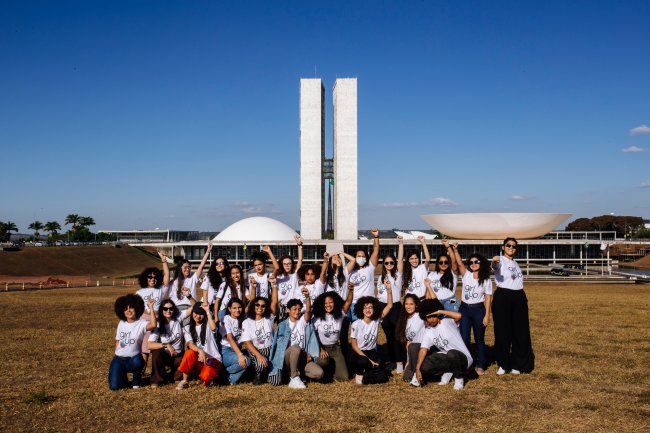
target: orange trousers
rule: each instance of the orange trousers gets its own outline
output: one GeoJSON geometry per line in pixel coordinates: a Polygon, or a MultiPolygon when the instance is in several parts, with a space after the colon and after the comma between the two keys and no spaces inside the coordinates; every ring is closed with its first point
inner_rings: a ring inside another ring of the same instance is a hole
{"type": "Polygon", "coordinates": [[[197,373],[199,377],[204,383],[207,386],[217,377],[222,365],[217,359],[211,358],[205,363],[198,361],[198,353],[190,349],[186,350],[178,370],[179,371],[186,374],[197,373]]]}

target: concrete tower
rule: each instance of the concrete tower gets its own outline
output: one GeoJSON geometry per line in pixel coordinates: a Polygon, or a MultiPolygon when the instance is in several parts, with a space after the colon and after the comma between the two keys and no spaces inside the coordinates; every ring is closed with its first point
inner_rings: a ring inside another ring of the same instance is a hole
{"type": "MultiPolygon", "coordinates": [[[[325,92],[321,79],[300,79],[300,216],[301,236],[305,239],[321,239],[323,234],[324,220],[324,185],[322,169],[325,155],[325,134],[324,125],[325,121],[324,104],[324,98],[325,92]]],[[[355,161],[355,174],[356,172],[356,159],[355,161]]]]}
{"type": "Polygon", "coordinates": [[[333,92],[334,118],[334,237],[338,240],[350,240],[358,238],[357,181],[357,78],[352,78],[336,79],[333,92]]]}

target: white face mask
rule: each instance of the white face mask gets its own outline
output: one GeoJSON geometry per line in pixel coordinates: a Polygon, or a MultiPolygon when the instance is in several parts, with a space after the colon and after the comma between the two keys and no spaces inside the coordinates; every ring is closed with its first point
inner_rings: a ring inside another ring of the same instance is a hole
{"type": "Polygon", "coordinates": [[[356,262],[359,266],[363,267],[366,263],[366,258],[361,256],[362,257],[356,257],[356,262]]]}

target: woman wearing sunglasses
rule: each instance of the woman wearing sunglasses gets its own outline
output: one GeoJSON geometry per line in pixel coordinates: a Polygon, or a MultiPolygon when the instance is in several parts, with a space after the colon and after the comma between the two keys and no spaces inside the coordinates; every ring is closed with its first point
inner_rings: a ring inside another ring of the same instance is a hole
{"type": "Polygon", "coordinates": [[[456,261],[451,259],[453,256],[453,247],[447,239],[442,239],[442,243],[447,252],[439,255],[436,260],[435,270],[429,274],[425,282],[427,289],[426,299],[433,299],[437,298],[443,305],[445,310],[458,311],[459,306],[456,298],[455,291],[458,282],[457,267],[456,261]]]}
{"type": "Polygon", "coordinates": [[[501,255],[493,257],[491,266],[495,276],[497,287],[493,297],[492,312],[494,322],[495,350],[496,361],[499,366],[497,374],[501,375],[508,372],[512,374],[529,373],[534,369],[534,355],[532,347],[530,334],[527,297],[524,291],[523,274],[518,264],[514,259],[518,245],[516,238],[508,237],[503,242],[501,255]]]}
{"type": "Polygon", "coordinates": [[[181,312],[180,314],[173,301],[166,299],[161,304],[158,310],[158,326],[152,331],[148,342],[152,357],[152,364],[151,387],[154,388],[165,383],[171,383],[182,378],[182,374],[177,371],[182,359],[184,350],[184,346],[182,322],[186,315],[188,310],[181,312]]]}
{"type": "Polygon", "coordinates": [[[212,262],[207,273],[207,275],[203,280],[201,287],[203,294],[203,301],[208,303],[212,312],[216,318],[218,311],[215,307],[216,303],[217,293],[225,284],[230,272],[230,266],[228,260],[222,256],[217,256],[212,262]]]}
{"type": "Polygon", "coordinates": [[[490,276],[490,265],[485,257],[477,253],[471,254],[465,266],[458,250],[458,243],[456,242],[453,250],[459,273],[462,277],[461,290],[461,303],[459,311],[462,315],[459,324],[460,332],[466,347],[470,348],[470,336],[473,329],[477,355],[476,364],[476,373],[480,376],[485,374],[486,360],[484,334],[489,322],[493,288],[490,276]]]}
{"type": "Polygon", "coordinates": [[[248,306],[247,311],[247,318],[243,323],[243,329],[241,340],[243,346],[248,352],[250,361],[255,368],[254,384],[258,385],[266,383],[270,366],[269,358],[274,336],[274,324],[277,307],[277,287],[275,278],[272,275],[269,279],[269,283],[271,287],[271,300],[261,296],[256,296],[248,306]]]}
{"type": "Polygon", "coordinates": [[[403,257],[404,253],[403,236],[397,236],[398,246],[398,255],[396,259],[391,253],[385,256],[382,263],[382,273],[378,276],[376,285],[377,291],[377,298],[379,302],[379,307],[382,311],[388,302],[387,296],[388,296],[387,286],[392,287],[392,307],[384,319],[381,323],[382,328],[386,337],[386,343],[389,361],[394,364],[398,374],[403,373],[404,369],[405,353],[404,346],[399,343],[395,337],[396,327],[402,306],[400,299],[400,287],[402,287],[402,276],[404,265],[403,257]]]}
{"type": "MultiPolygon", "coordinates": [[[[409,262],[404,271],[403,282],[402,282],[405,294],[415,294],[418,298],[423,299],[425,298],[426,292],[424,281],[429,272],[430,256],[425,240],[424,236],[418,236],[418,241],[420,242],[425,260],[421,264],[419,252],[414,249],[409,250],[406,257],[409,262]]],[[[398,286],[393,286],[396,292],[398,286]]]]}

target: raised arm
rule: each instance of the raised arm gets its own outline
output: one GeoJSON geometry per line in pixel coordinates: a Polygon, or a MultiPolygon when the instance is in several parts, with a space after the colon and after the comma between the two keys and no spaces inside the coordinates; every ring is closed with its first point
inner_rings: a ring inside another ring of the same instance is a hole
{"type": "Polygon", "coordinates": [[[403,273],[404,265],[404,249],[403,238],[400,234],[396,238],[398,242],[398,247],[397,268],[397,272],[402,273],[403,273]]]}
{"type": "Polygon", "coordinates": [[[311,301],[309,292],[306,286],[303,286],[301,292],[305,298],[305,307],[304,320],[309,323],[311,312],[311,301]]]}
{"type": "Polygon", "coordinates": [[[159,251],[158,250],[158,254],[161,260],[163,269],[163,285],[165,288],[166,293],[168,292],[168,288],[170,281],[170,273],[169,266],[167,260],[167,256],[159,251]]]}
{"type": "Polygon", "coordinates": [[[322,284],[326,284],[326,277],[329,261],[329,253],[325,252],[323,256],[323,261],[321,267],[320,277],[319,278],[322,284]]]}
{"type": "MultiPolygon", "coordinates": [[[[248,297],[248,302],[252,302],[257,295],[257,282],[252,274],[250,275],[249,276],[249,287],[248,294],[247,299],[248,297]]],[[[245,293],[244,294],[246,297],[245,293]]]]}
{"type": "Polygon", "coordinates": [[[296,235],[295,238],[297,244],[298,254],[297,262],[296,266],[296,270],[300,269],[302,267],[303,255],[303,241],[300,235],[296,235]]]}
{"type": "Polygon", "coordinates": [[[373,228],[372,230],[371,228],[371,233],[373,236],[373,250],[370,257],[370,262],[375,268],[378,264],[379,252],[379,244],[380,246],[379,239],[379,231],[377,228],[373,228]]]}
{"type": "Polygon", "coordinates": [[[455,321],[457,322],[461,320],[462,315],[461,313],[449,310],[438,310],[434,312],[429,314],[428,316],[437,315],[443,315],[447,316],[451,318],[455,321]]]}
{"type": "Polygon", "coordinates": [[[262,247],[262,251],[266,253],[271,261],[273,268],[273,274],[277,275],[277,273],[280,269],[280,267],[270,247],[271,246],[266,245],[262,247]]]}
{"type": "Polygon", "coordinates": [[[209,311],[209,307],[205,306],[202,306],[202,307],[206,314],[206,320],[208,320],[208,326],[213,333],[216,329],[216,324],[214,319],[212,315],[211,315],[209,311]]]}
{"type": "Polygon", "coordinates": [[[204,255],[201,262],[198,267],[196,273],[197,276],[201,276],[203,271],[203,269],[210,255],[212,248],[212,241],[210,240],[209,239],[205,254],[204,255]]]}
{"type": "Polygon", "coordinates": [[[353,297],[353,289],[348,289],[347,298],[346,296],[345,302],[343,306],[343,311],[346,315],[349,310],[352,303],[353,297]]]}
{"type": "Polygon", "coordinates": [[[431,285],[431,281],[427,276],[424,281],[426,290],[425,293],[425,299],[436,299],[437,297],[434,290],[433,290],[431,285]]]}
{"type": "Polygon", "coordinates": [[[272,274],[269,278],[269,282],[271,285],[271,299],[270,310],[272,315],[274,316],[277,314],[278,306],[278,294],[277,281],[275,275],[272,274]]]}
{"type": "Polygon", "coordinates": [[[500,267],[500,256],[495,256],[492,258],[491,267],[491,268],[493,272],[500,267]]]}
{"type": "Polygon", "coordinates": [[[149,316],[150,316],[149,321],[147,324],[146,329],[147,331],[151,331],[157,327],[156,316],[153,312],[154,301],[153,298],[149,298],[147,301],[148,308],[151,313],[149,316]]]}
{"type": "MultiPolygon", "coordinates": [[[[344,257],[342,258],[348,259],[347,267],[347,271],[349,275],[354,269],[356,262],[356,257],[353,256],[344,252],[339,253],[344,257]]],[[[342,260],[342,263],[344,263],[344,260],[342,260]]]]}
{"type": "MultiPolygon", "coordinates": [[[[466,271],[466,267],[465,266],[458,250],[458,244],[457,241],[454,245],[454,248],[452,248],[452,252],[451,259],[457,266],[458,274],[460,275],[464,275],[466,271]]],[[[454,271],[456,271],[455,268],[454,271]]]]}
{"type": "Polygon", "coordinates": [[[420,243],[423,251],[424,259],[424,263],[425,267],[428,271],[431,259],[427,244],[426,243],[425,236],[421,235],[417,238],[420,243]]]}
{"type": "Polygon", "coordinates": [[[393,301],[392,290],[390,281],[387,277],[384,282],[385,285],[387,290],[387,303],[383,310],[381,314],[382,319],[386,317],[389,313],[393,305],[393,301]]]}

